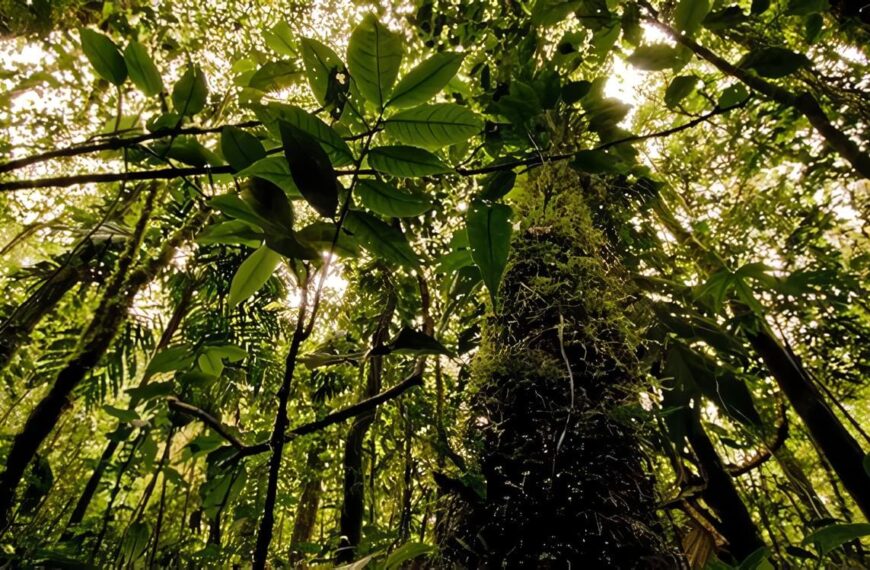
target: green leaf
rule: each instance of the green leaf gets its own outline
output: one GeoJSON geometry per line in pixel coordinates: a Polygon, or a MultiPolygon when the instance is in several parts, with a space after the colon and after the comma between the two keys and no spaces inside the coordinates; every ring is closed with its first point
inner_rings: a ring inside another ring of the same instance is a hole
{"type": "Polygon", "coordinates": [[[224,367],[220,354],[207,347],[198,358],[197,363],[201,371],[211,376],[219,377],[222,374],[224,367]]]}
{"type": "Polygon", "coordinates": [[[580,100],[589,93],[592,85],[589,81],[582,80],[580,81],[572,81],[567,83],[561,87],[561,98],[566,104],[570,105],[580,100]]]}
{"type": "Polygon", "coordinates": [[[266,153],[262,144],[258,138],[240,128],[232,126],[224,126],[221,131],[220,148],[224,157],[234,170],[239,171],[266,157],[266,153]]]}
{"type": "MultiPolygon", "coordinates": [[[[331,247],[336,234],[336,225],[331,222],[319,221],[306,226],[296,233],[296,238],[301,242],[321,252],[327,252],[331,247]]],[[[359,254],[359,247],[355,240],[345,232],[341,231],[338,235],[338,239],[335,244],[335,253],[341,256],[354,257],[359,254]]]]}
{"type": "Polygon", "coordinates": [[[83,52],[99,76],[113,84],[119,86],[127,79],[127,67],[124,59],[115,43],[106,35],[83,27],[80,31],[80,35],[83,52]]]}
{"type": "Polygon", "coordinates": [[[154,152],[160,156],[173,159],[191,165],[200,167],[210,164],[215,166],[222,164],[222,160],[214,152],[207,148],[198,140],[194,136],[186,135],[181,135],[171,139],[164,139],[153,143],[151,147],[154,152]]]}
{"type": "Polygon", "coordinates": [[[619,158],[605,151],[599,150],[583,150],[576,153],[572,166],[581,171],[594,174],[617,173],[622,173],[626,171],[626,166],[619,158]]]}
{"type": "Polygon", "coordinates": [[[385,123],[386,132],[403,143],[419,146],[438,148],[466,141],[480,132],[483,124],[476,114],[465,107],[450,103],[439,103],[420,106],[402,111],[390,117],[385,123]]]}
{"type": "Polygon", "coordinates": [[[404,544],[392,552],[387,558],[384,564],[384,570],[392,570],[400,567],[403,563],[434,552],[434,547],[421,543],[409,542],[404,544]]]}
{"type": "Polygon", "coordinates": [[[348,68],[352,77],[364,98],[376,105],[379,109],[383,108],[389,96],[398,74],[402,58],[402,40],[400,36],[392,32],[380,23],[374,15],[368,14],[353,31],[349,40],[347,52],[348,68]]]}
{"type": "Polygon", "coordinates": [[[297,55],[293,38],[293,32],[290,26],[286,21],[283,20],[276,24],[264,33],[264,39],[267,46],[274,51],[281,55],[295,58],[297,55]]]}
{"type": "Polygon", "coordinates": [[[711,301],[715,312],[720,312],[728,293],[734,284],[733,274],[726,269],[721,269],[710,276],[706,282],[699,287],[695,297],[700,298],[708,297],[711,301]]]}
{"type": "Polygon", "coordinates": [[[819,14],[811,14],[806,18],[805,25],[804,38],[808,44],[814,44],[819,38],[823,30],[824,24],[824,18],[819,14]]]}
{"type": "Polygon", "coordinates": [[[742,83],[737,83],[724,89],[720,95],[717,105],[719,108],[726,109],[742,103],[749,97],[749,93],[746,88],[742,83]]]}
{"type": "Polygon", "coordinates": [[[678,105],[684,99],[696,90],[699,81],[698,77],[691,75],[682,75],[674,78],[668,86],[665,93],[664,100],[667,106],[672,108],[678,105]]]}
{"type": "Polygon", "coordinates": [[[285,193],[277,186],[270,182],[254,178],[248,186],[242,191],[241,196],[243,200],[260,219],[265,221],[265,225],[260,225],[266,231],[267,237],[291,235],[294,217],[292,207],[285,193]]]}
{"type": "Polygon", "coordinates": [[[405,192],[385,183],[375,180],[366,179],[358,181],[357,193],[363,205],[377,214],[389,217],[415,217],[431,209],[432,205],[427,196],[419,192],[405,192]]]}
{"type": "Polygon", "coordinates": [[[416,66],[403,77],[394,88],[390,99],[386,105],[402,108],[415,106],[426,102],[442,90],[457,73],[464,59],[464,55],[447,52],[442,52],[434,55],[416,66]]]}
{"type": "Polygon", "coordinates": [[[153,96],[159,94],[163,89],[163,81],[159,71],[144,46],[133,39],[127,46],[124,52],[124,59],[129,76],[132,82],[147,96],[153,96]]]}
{"type": "Polygon", "coordinates": [[[270,103],[268,106],[256,108],[256,113],[258,117],[274,135],[280,136],[280,129],[277,123],[281,120],[285,121],[308,133],[317,140],[329,156],[334,166],[350,165],[353,161],[353,155],[347,144],[335,130],[317,117],[296,106],[283,104],[270,103]]]}
{"type": "Polygon", "coordinates": [[[836,548],[846,543],[859,538],[870,535],[870,524],[864,523],[855,523],[851,524],[834,524],[820,529],[812,533],[803,540],[802,544],[814,544],[817,548],[822,556],[826,555],[836,548]]]}
{"type": "Polygon", "coordinates": [[[763,13],[768,10],[771,4],[771,0],[752,0],[751,5],[750,12],[754,15],[758,15],[763,13]]]}
{"type": "Polygon", "coordinates": [[[749,555],[737,566],[736,570],[773,570],[774,567],[771,564],[768,559],[770,553],[767,547],[760,547],[754,551],[749,555]]]}
{"type": "Polygon", "coordinates": [[[532,23],[537,26],[551,26],[557,24],[563,20],[569,15],[577,10],[583,4],[578,0],[536,0],[532,9],[531,15],[532,23]]]}
{"type": "Polygon", "coordinates": [[[303,38],[301,42],[303,63],[312,93],[321,106],[327,103],[326,97],[329,87],[330,77],[335,73],[345,69],[344,64],[335,52],[327,46],[314,39],[303,38]]]}
{"type": "Polygon", "coordinates": [[[249,87],[266,92],[282,89],[293,85],[300,72],[293,63],[288,61],[276,61],[264,63],[252,76],[249,81],[249,87]]]}
{"type": "Polygon", "coordinates": [[[379,147],[371,150],[368,157],[369,165],[376,170],[399,177],[419,177],[450,172],[453,170],[442,163],[438,157],[428,151],[415,147],[398,145],[379,147]]]}
{"type": "Polygon", "coordinates": [[[176,384],[171,380],[164,382],[149,382],[148,384],[125,390],[129,395],[131,407],[137,405],[138,403],[169,395],[173,393],[176,384]]]}
{"type": "Polygon", "coordinates": [[[419,260],[401,230],[387,224],[373,216],[364,212],[355,211],[348,214],[344,226],[365,248],[377,257],[407,267],[414,268],[419,265],[419,260]]]}
{"type": "Polygon", "coordinates": [[[216,209],[228,216],[247,223],[262,229],[266,229],[270,226],[270,222],[255,212],[249,204],[236,194],[229,193],[212,198],[208,201],[208,205],[212,208],[216,209]]]}
{"type": "Polygon", "coordinates": [[[266,238],[266,245],[271,249],[290,259],[313,260],[320,259],[321,255],[318,251],[309,245],[300,242],[291,230],[285,233],[277,235],[268,235],[266,238]]]}
{"type": "Polygon", "coordinates": [[[515,184],[517,175],[513,170],[504,170],[492,173],[485,178],[483,182],[483,189],[480,194],[480,199],[493,201],[497,200],[508,194],[513,188],[515,184]]]}
{"type": "Polygon", "coordinates": [[[322,216],[330,218],[335,216],[338,204],[339,183],[329,157],[316,139],[306,132],[287,122],[280,121],[279,125],[284,153],[293,179],[304,199],[322,216]]]}
{"type": "Polygon", "coordinates": [[[800,54],[784,48],[770,47],[750,51],[739,63],[740,67],[756,71],[760,76],[768,78],[782,78],[810,65],[810,61],[804,54],[800,54]]]}
{"type": "Polygon", "coordinates": [[[121,551],[121,557],[123,562],[121,566],[126,567],[135,565],[133,563],[143,556],[148,545],[151,534],[150,526],[145,521],[137,520],[131,524],[123,540],[121,551]]]}
{"type": "Polygon", "coordinates": [[[690,36],[699,29],[702,22],[711,8],[709,0],[680,0],[674,12],[674,23],[677,30],[681,31],[690,36]]]}
{"type": "Polygon", "coordinates": [[[139,415],[133,410],[123,409],[104,404],[103,409],[106,413],[122,422],[128,423],[139,419],[139,415]]]}
{"type": "Polygon", "coordinates": [[[400,331],[396,338],[388,344],[383,346],[377,347],[370,351],[370,356],[380,356],[393,353],[419,355],[441,355],[454,356],[451,352],[432,336],[405,326],[400,331]]]}
{"type": "Polygon", "coordinates": [[[830,10],[830,5],[828,0],[789,0],[785,14],[799,16],[808,16],[814,14],[816,14],[830,10]]]}
{"type": "Polygon", "coordinates": [[[506,266],[510,249],[510,240],[512,232],[512,226],[510,222],[512,211],[510,207],[500,204],[487,205],[480,203],[473,203],[468,211],[466,220],[467,226],[467,232],[473,260],[480,270],[483,280],[489,291],[494,307],[496,307],[499,286],[506,266]]]}
{"type": "Polygon", "coordinates": [[[181,115],[190,116],[198,113],[203,110],[207,101],[208,91],[208,87],[205,76],[201,68],[198,64],[188,66],[186,71],[173,87],[172,96],[173,108],[181,115]]]}
{"type": "Polygon", "coordinates": [[[287,159],[281,156],[269,156],[258,161],[236,174],[237,177],[256,177],[269,181],[281,188],[290,199],[301,198],[302,196],[291,174],[287,159]]]}
{"type": "Polygon", "coordinates": [[[228,302],[229,307],[232,308],[247,299],[255,293],[266,283],[281,261],[282,256],[265,246],[262,246],[248,257],[240,266],[233,278],[231,284],[228,302]]]}
{"type": "Polygon", "coordinates": [[[150,375],[158,373],[163,373],[186,368],[192,363],[193,359],[191,348],[187,345],[179,345],[166,348],[156,354],[150,361],[146,370],[146,375],[150,375]]]}
{"type": "Polygon", "coordinates": [[[681,62],[681,55],[679,49],[665,44],[641,45],[627,58],[628,62],[638,68],[649,71],[659,71],[677,67],[681,62]]]}

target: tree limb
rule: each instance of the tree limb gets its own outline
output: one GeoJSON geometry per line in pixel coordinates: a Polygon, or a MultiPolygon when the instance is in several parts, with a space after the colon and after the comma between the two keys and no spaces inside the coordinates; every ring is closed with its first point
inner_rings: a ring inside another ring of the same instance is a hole
{"type": "Polygon", "coordinates": [[[184,402],[173,396],[167,397],[167,403],[170,409],[191,416],[198,418],[229,442],[231,445],[241,451],[247,448],[245,444],[235,436],[216,418],[200,408],[184,402]]]}

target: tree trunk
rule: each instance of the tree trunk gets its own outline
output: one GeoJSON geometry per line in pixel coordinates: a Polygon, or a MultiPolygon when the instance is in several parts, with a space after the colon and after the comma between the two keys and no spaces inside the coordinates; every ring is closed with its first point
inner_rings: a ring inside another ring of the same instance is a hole
{"type": "Polygon", "coordinates": [[[10,508],[14,501],[16,491],[26,469],[41,444],[58,422],[63,412],[71,403],[69,399],[72,392],[99,362],[125,321],[136,294],[164,267],[170,262],[177,247],[191,235],[208,217],[204,211],[196,212],[185,225],[166,241],[158,254],[132,271],[131,266],[140,246],[158,191],[156,185],[149,194],[136,228],[128,242],[128,248],[119,260],[116,271],[106,288],[102,299],[73,356],[58,374],[50,390],[32,411],[22,431],[15,437],[6,461],[6,469],[0,477],[0,528],[6,528],[10,508]]]}
{"type": "MultiPolygon", "coordinates": [[[[345,441],[343,465],[344,472],[343,501],[340,519],[340,542],[336,557],[338,562],[345,563],[353,560],[356,549],[361,539],[365,497],[363,465],[363,445],[367,432],[374,420],[376,409],[372,410],[356,417],[351,426],[345,441]]],[[[376,330],[372,337],[372,347],[379,347],[388,340],[389,327],[396,305],[396,295],[389,291],[385,309],[379,318],[376,330]]],[[[366,385],[360,400],[364,400],[377,394],[381,387],[383,364],[383,357],[375,356],[368,359],[368,372],[366,385]]]]}
{"type": "Polygon", "coordinates": [[[326,449],[325,440],[321,439],[309,449],[306,462],[306,477],[300,499],[296,509],[290,543],[290,562],[293,567],[300,566],[304,556],[298,549],[299,546],[310,541],[313,535],[322,492],[322,476],[323,462],[320,456],[326,449]]]}
{"type": "Polygon", "coordinates": [[[641,324],[629,318],[630,289],[607,251],[604,238],[593,228],[576,173],[563,166],[543,167],[525,190],[522,218],[530,222],[515,239],[500,294],[500,307],[488,319],[473,370],[476,385],[468,436],[486,486],[481,496],[454,479],[454,495],[446,517],[442,551],[450,561],[467,567],[602,568],[672,568],[680,565],[664,543],[657,519],[653,477],[645,471],[636,419],[627,412],[642,382],[636,355],[641,324]]]}
{"type": "Polygon", "coordinates": [[[690,409],[684,412],[689,424],[686,431],[687,438],[699,463],[706,485],[703,494],[704,501],[716,512],[720,523],[719,527],[729,544],[731,553],[739,563],[756,550],[765,546],[760,537],[759,532],[722,461],[699,419],[697,410],[690,409]]]}

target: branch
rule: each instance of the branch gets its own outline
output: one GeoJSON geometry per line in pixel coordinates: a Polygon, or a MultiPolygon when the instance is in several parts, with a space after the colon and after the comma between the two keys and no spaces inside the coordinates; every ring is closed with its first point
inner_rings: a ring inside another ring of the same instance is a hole
{"type": "MultiPolygon", "coordinates": [[[[8,172],[34,164],[57,158],[69,157],[110,150],[117,150],[151,140],[189,134],[206,134],[220,132],[224,126],[207,128],[193,127],[166,130],[125,138],[113,137],[104,142],[87,144],[79,144],[13,160],[0,164],[0,173],[8,172]]],[[[252,128],[260,125],[260,121],[249,121],[225,126],[231,126],[241,128],[252,128]]]]}
{"type": "MultiPolygon", "coordinates": [[[[0,192],[53,187],[63,187],[87,183],[100,183],[124,181],[136,181],[158,179],[169,179],[186,176],[233,173],[231,166],[210,166],[163,169],[125,173],[103,173],[0,182],[0,192]]],[[[620,144],[633,143],[655,138],[666,137],[694,127],[715,117],[746,105],[745,101],[736,105],[723,108],[717,108],[682,125],[660,131],[642,135],[634,135],[602,144],[590,150],[605,150],[620,144]]],[[[512,169],[523,166],[530,167],[539,166],[545,163],[573,159],[577,153],[575,152],[540,157],[538,155],[524,159],[472,169],[458,168],[454,171],[461,176],[471,176],[512,169]]],[[[336,170],[338,176],[370,175],[376,172],[371,169],[336,170]]]]}
{"type": "Polygon", "coordinates": [[[167,402],[169,408],[181,413],[198,418],[229,442],[233,447],[237,448],[240,452],[248,447],[236,437],[217,419],[203,410],[190,404],[181,401],[173,396],[169,396],[167,402]]]}
{"type": "Polygon", "coordinates": [[[759,451],[752,457],[739,464],[729,464],[725,467],[728,473],[735,478],[747,473],[760,466],[768,460],[782,447],[789,435],[789,427],[788,420],[784,404],[781,404],[780,409],[781,417],[774,440],[770,445],[759,451]]]}

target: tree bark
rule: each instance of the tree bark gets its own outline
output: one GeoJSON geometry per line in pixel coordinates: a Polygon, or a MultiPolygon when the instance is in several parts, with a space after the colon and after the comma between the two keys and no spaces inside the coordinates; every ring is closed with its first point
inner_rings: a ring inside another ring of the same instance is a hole
{"type": "MultiPolygon", "coordinates": [[[[593,227],[577,175],[564,166],[546,166],[539,171],[520,197],[525,229],[515,238],[500,293],[500,307],[488,318],[473,369],[477,388],[467,435],[486,487],[483,495],[454,479],[451,484],[452,498],[441,534],[443,553],[450,562],[466,567],[605,568],[672,568],[680,565],[663,541],[657,518],[653,478],[645,469],[636,420],[619,415],[634,399],[642,376],[636,356],[640,323],[630,320],[625,301],[629,285],[605,254],[605,240],[593,227]]],[[[447,477],[435,477],[441,487],[448,485],[447,477]]]]}
{"type": "MultiPolygon", "coordinates": [[[[351,562],[361,539],[364,510],[365,488],[363,466],[363,444],[367,433],[375,418],[376,408],[356,417],[350,428],[345,442],[343,464],[344,476],[342,509],[340,519],[340,540],[336,558],[339,563],[351,562]]],[[[384,311],[380,315],[376,329],[372,336],[372,347],[382,346],[388,339],[389,327],[396,305],[396,298],[394,292],[389,292],[384,311]]],[[[368,371],[366,385],[360,400],[365,400],[375,395],[380,391],[383,368],[383,357],[374,356],[368,359],[368,371]]]]}
{"type": "Polygon", "coordinates": [[[321,439],[309,449],[306,461],[306,476],[299,502],[296,509],[290,543],[290,561],[292,567],[302,566],[303,554],[297,550],[299,546],[310,541],[314,532],[322,491],[322,476],[323,462],[320,456],[326,449],[325,440],[321,439]]]}

